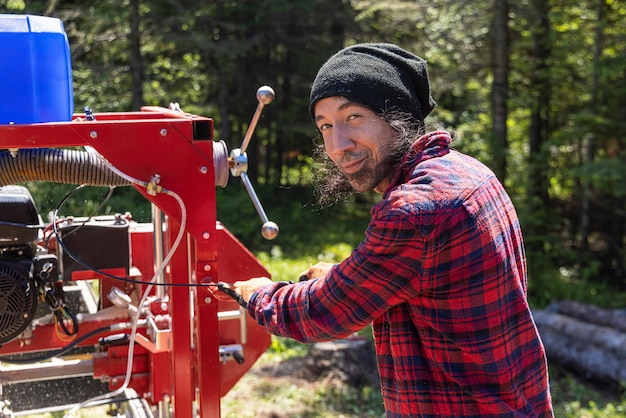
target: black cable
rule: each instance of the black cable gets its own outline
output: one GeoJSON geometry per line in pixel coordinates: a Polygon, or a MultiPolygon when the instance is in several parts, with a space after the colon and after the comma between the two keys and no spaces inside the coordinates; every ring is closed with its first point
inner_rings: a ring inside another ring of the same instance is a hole
{"type": "Polygon", "coordinates": [[[105,277],[124,282],[134,284],[151,285],[169,287],[201,287],[216,286],[216,283],[161,283],[132,279],[113,275],[100,270],[88,264],[73,254],[63,242],[58,230],[58,228],[56,220],[60,209],[72,195],[86,185],[81,185],[70,192],[62,199],[53,212],[53,219],[52,221],[53,231],[57,240],[57,243],[69,257],[86,269],[94,272],[105,277]]]}
{"type": "MultiPolygon", "coordinates": [[[[88,223],[93,217],[97,215],[104,206],[111,198],[114,190],[115,190],[115,186],[109,186],[109,191],[98,207],[88,216],[86,220],[78,225],[70,231],[65,233],[66,236],[72,234],[74,234],[88,223]]],[[[86,186],[84,184],[77,187],[71,192],[66,195],[66,199],[70,197],[81,189],[86,186]]],[[[48,250],[50,235],[44,237],[44,247],[48,250]]],[[[57,209],[60,209],[60,206],[57,206],[57,209]]]]}
{"type": "MultiPolygon", "coordinates": [[[[54,289],[49,289],[44,293],[43,299],[48,305],[57,321],[58,325],[63,333],[68,336],[73,336],[77,334],[79,328],[78,321],[74,313],[64,305],[63,296],[62,292],[60,297],[58,297],[54,289]],[[71,321],[72,326],[70,331],[66,324],[66,321],[71,321]]],[[[58,289],[62,291],[63,288],[58,289]]]]}
{"type": "MultiPolygon", "coordinates": [[[[161,283],[148,281],[138,280],[117,276],[107,273],[87,264],[72,253],[63,242],[58,230],[56,219],[61,208],[72,195],[81,189],[86,185],[80,185],[68,194],[62,199],[54,210],[52,224],[57,243],[69,257],[85,268],[101,275],[112,279],[134,284],[139,284],[170,287],[207,287],[214,286],[231,297],[241,306],[247,308],[247,303],[240,294],[231,289],[227,284],[222,282],[216,283],[161,283]]],[[[99,208],[103,206],[102,203],[99,208]]],[[[107,201],[110,196],[109,194],[107,201]]]]}
{"type": "MultiPolygon", "coordinates": [[[[65,231],[64,234],[65,237],[72,235],[76,233],[81,229],[86,226],[87,223],[96,216],[105,205],[109,201],[112,196],[115,187],[111,186],[110,185],[108,193],[97,208],[88,216],[86,220],[82,222],[74,228],[68,231],[65,231]]],[[[72,195],[85,185],[81,185],[71,192],[70,196],[72,195]]]]}
{"type": "Polygon", "coordinates": [[[60,356],[66,353],[77,345],[90,338],[96,335],[104,332],[111,331],[112,326],[109,325],[104,327],[98,328],[78,338],[60,349],[53,351],[41,356],[27,359],[13,359],[5,357],[0,356],[0,362],[3,362],[13,364],[26,364],[35,363],[43,361],[48,360],[54,357],[60,356]]]}
{"type": "Polygon", "coordinates": [[[76,317],[73,312],[65,307],[63,307],[59,310],[54,312],[58,323],[64,333],[68,336],[75,336],[78,332],[78,321],[76,317]],[[70,331],[66,324],[66,320],[71,321],[72,326],[70,331]],[[69,317],[65,319],[62,311],[66,312],[69,317]]]}
{"type": "Polygon", "coordinates": [[[241,306],[244,308],[247,308],[247,302],[243,297],[243,296],[235,291],[229,287],[229,285],[223,282],[218,282],[216,285],[219,290],[225,293],[233,299],[241,306]]]}

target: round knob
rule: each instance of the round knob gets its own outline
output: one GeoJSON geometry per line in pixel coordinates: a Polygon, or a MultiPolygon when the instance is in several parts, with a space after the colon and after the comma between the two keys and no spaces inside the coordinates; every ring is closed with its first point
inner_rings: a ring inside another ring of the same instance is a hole
{"type": "Polygon", "coordinates": [[[267,221],[269,222],[264,223],[262,227],[261,232],[263,237],[268,240],[272,240],[276,238],[278,236],[279,232],[279,228],[277,224],[271,221],[267,221]]]}
{"type": "Polygon", "coordinates": [[[258,101],[264,105],[270,104],[274,99],[275,97],[275,93],[273,89],[269,86],[261,86],[257,91],[257,92],[256,96],[258,101]]]}

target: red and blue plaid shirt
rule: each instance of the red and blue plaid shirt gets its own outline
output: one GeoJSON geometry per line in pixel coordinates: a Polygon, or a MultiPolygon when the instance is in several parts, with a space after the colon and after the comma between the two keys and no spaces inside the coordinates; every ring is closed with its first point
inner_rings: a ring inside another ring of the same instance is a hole
{"type": "Polygon", "coordinates": [[[364,240],[346,260],[336,266],[323,278],[295,284],[276,283],[259,289],[249,300],[248,311],[268,332],[306,342],[321,341],[346,337],[372,323],[383,397],[388,417],[553,417],[545,353],[527,303],[525,254],[517,215],[507,194],[492,172],[477,160],[450,149],[450,135],[443,130],[424,135],[417,141],[394,174],[381,202],[371,208],[371,220],[364,240]]]}

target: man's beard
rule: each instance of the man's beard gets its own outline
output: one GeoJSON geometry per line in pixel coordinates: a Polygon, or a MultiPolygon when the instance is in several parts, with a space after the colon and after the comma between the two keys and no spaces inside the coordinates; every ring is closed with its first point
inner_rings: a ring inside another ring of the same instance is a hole
{"type": "Polygon", "coordinates": [[[317,164],[315,170],[313,180],[314,192],[319,206],[326,207],[337,203],[344,202],[357,192],[371,191],[387,177],[398,164],[408,149],[405,142],[398,142],[390,146],[394,147],[383,161],[374,167],[365,167],[358,171],[349,175],[345,173],[330,159],[321,145],[316,146],[313,155],[317,164]]]}

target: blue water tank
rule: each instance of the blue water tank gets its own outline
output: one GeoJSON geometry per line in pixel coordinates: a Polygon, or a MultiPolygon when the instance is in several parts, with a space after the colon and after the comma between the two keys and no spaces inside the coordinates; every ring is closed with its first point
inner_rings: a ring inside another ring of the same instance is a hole
{"type": "Polygon", "coordinates": [[[61,20],[56,18],[28,15],[0,14],[0,124],[25,124],[45,122],[67,121],[71,120],[74,108],[71,62],[68,39],[61,20]]]}

